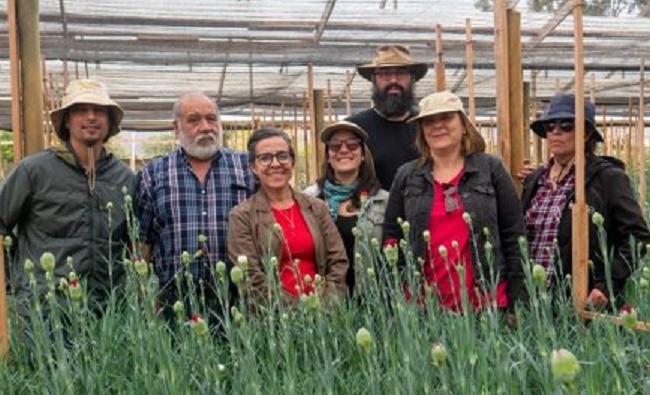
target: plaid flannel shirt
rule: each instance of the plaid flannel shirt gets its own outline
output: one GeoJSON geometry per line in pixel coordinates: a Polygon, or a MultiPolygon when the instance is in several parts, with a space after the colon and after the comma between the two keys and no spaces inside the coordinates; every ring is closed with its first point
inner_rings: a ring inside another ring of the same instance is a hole
{"type": "Polygon", "coordinates": [[[547,285],[551,282],[554,272],[554,259],[556,255],[555,241],[557,237],[559,226],[563,211],[567,203],[567,197],[575,188],[575,177],[574,166],[570,171],[557,185],[557,190],[553,193],[550,172],[551,161],[546,167],[538,182],[539,187],[525,215],[525,222],[531,259],[545,268],[547,272],[547,285]]]}
{"type": "Polygon", "coordinates": [[[138,176],[137,199],[137,215],[139,222],[141,240],[151,246],[151,259],[161,284],[166,285],[183,267],[182,254],[186,251],[190,256],[190,270],[195,279],[208,279],[210,274],[210,265],[220,260],[227,262],[227,228],[228,214],[233,207],[247,199],[252,193],[254,186],[254,180],[249,170],[247,154],[222,148],[215,156],[204,183],[200,183],[181,149],[175,150],[167,156],[151,163],[144,168],[138,176]],[[207,240],[204,244],[199,241],[199,235],[206,236],[207,240]]]}

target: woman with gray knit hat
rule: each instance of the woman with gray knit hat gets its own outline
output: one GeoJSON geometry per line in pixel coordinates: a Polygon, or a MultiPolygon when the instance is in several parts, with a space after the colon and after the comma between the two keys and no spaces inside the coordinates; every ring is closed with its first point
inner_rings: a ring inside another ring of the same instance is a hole
{"type": "MultiPolygon", "coordinates": [[[[565,276],[572,273],[571,205],[575,197],[575,174],[574,159],[577,148],[575,144],[575,96],[571,94],[557,94],[552,99],[548,109],[542,117],[531,124],[532,131],[547,141],[552,156],[545,165],[529,174],[525,179],[522,194],[522,202],[531,260],[547,269],[547,285],[557,289],[569,286],[570,281],[564,281],[565,276]]],[[[603,137],[596,127],[595,117],[596,111],[594,104],[585,99],[585,183],[586,201],[591,215],[598,213],[602,215],[607,241],[608,266],[599,246],[599,232],[594,223],[589,220],[589,260],[594,263],[589,272],[588,304],[596,308],[606,307],[612,302],[620,306],[624,285],[633,270],[635,247],[640,241],[644,245],[650,241],[650,235],[639,206],[634,197],[629,179],[625,172],[624,163],[615,158],[595,155],[597,143],[603,142],[603,137]]]]}
{"type": "MultiPolygon", "coordinates": [[[[415,269],[422,274],[422,289],[431,289],[433,298],[441,308],[458,312],[468,309],[479,311],[496,306],[500,309],[511,311],[521,295],[524,276],[518,239],[524,232],[521,208],[514,184],[500,159],[484,153],[485,142],[465,113],[461,99],[449,91],[444,91],[429,95],[420,102],[420,114],[409,121],[415,124],[417,129],[416,146],[420,154],[419,158],[402,166],[398,171],[391,189],[385,217],[385,244],[404,238],[408,240],[414,256],[415,269]],[[407,229],[399,224],[399,218],[409,222],[407,229]]],[[[410,285],[410,294],[420,294],[419,287],[410,285]]],[[[508,321],[512,323],[514,316],[508,314],[508,321]]]]}

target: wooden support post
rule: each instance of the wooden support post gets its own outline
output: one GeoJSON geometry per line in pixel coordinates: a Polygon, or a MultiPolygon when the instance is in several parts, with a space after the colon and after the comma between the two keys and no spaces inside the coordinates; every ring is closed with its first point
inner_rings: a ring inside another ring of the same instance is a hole
{"type": "Polygon", "coordinates": [[[7,9],[8,29],[9,47],[11,86],[11,108],[14,163],[18,163],[23,157],[23,148],[24,144],[22,122],[22,106],[20,62],[19,37],[17,23],[16,0],[7,0],[7,9]]]}
{"type": "MultiPolygon", "coordinates": [[[[297,106],[297,96],[294,92],[293,97],[292,109],[293,111],[293,121],[291,126],[292,138],[294,144],[294,148],[299,159],[300,157],[299,141],[298,134],[298,129],[297,106]]],[[[299,188],[300,184],[300,177],[301,169],[305,167],[303,165],[298,159],[296,162],[296,166],[294,166],[293,183],[294,187],[299,188]]]]}
{"type": "Polygon", "coordinates": [[[511,166],[510,127],[509,80],[508,59],[508,31],[507,0],[495,0],[494,6],[495,24],[495,53],[496,75],[497,117],[497,129],[499,133],[498,144],[498,151],[502,158],[506,167],[510,170],[511,166]]]}
{"type": "Polygon", "coordinates": [[[352,115],[351,104],[351,84],[355,74],[350,72],[349,70],[346,70],[346,80],[345,89],[346,109],[346,113],[348,117],[352,115]]]}
{"type": "Polygon", "coordinates": [[[645,98],[644,93],[644,59],[641,59],[640,66],[639,102],[639,107],[638,111],[639,115],[637,121],[637,138],[636,142],[638,153],[637,166],[639,185],[639,201],[641,209],[645,212],[646,210],[646,204],[647,188],[645,168],[645,128],[644,117],[645,111],[644,102],[645,98]]]}
{"type": "Polygon", "coordinates": [[[6,285],[5,272],[5,262],[3,242],[3,236],[0,234],[0,310],[0,356],[6,360],[9,348],[9,337],[7,319],[6,285]]]}
{"type": "Polygon", "coordinates": [[[281,116],[280,125],[280,129],[284,131],[285,129],[285,101],[286,100],[282,99],[281,104],[281,116]]]}
{"type": "Polygon", "coordinates": [[[320,171],[324,158],[324,145],[320,143],[319,136],[320,131],[324,128],[325,124],[324,115],[324,92],[320,89],[315,89],[312,93],[312,98],[313,102],[312,106],[313,110],[312,117],[312,124],[313,132],[311,135],[313,139],[313,144],[316,149],[315,172],[314,171],[315,178],[321,177],[320,171]]]}
{"type": "Polygon", "coordinates": [[[626,157],[625,161],[628,166],[634,167],[633,164],[634,157],[632,154],[632,146],[633,124],[633,107],[632,98],[629,98],[628,105],[628,130],[626,142],[626,157]]]}
{"type": "Polygon", "coordinates": [[[436,89],[438,92],[442,91],[446,89],[445,70],[443,61],[442,38],[442,29],[440,24],[436,24],[436,64],[435,68],[436,72],[436,89]]]}
{"type": "Polygon", "coordinates": [[[590,101],[595,104],[596,102],[596,82],[595,73],[592,72],[590,76],[590,101]]]}
{"type": "Polygon", "coordinates": [[[473,124],[476,124],[476,115],[475,96],[474,89],[473,66],[474,61],[473,48],[472,33],[471,22],[468,17],[466,20],[466,61],[467,79],[468,101],[469,116],[470,120],[473,124]]]}
{"type": "Polygon", "coordinates": [[[613,143],[612,138],[612,134],[607,126],[606,109],[606,105],[603,105],[601,110],[602,114],[602,124],[601,131],[603,135],[605,145],[604,150],[606,155],[611,155],[613,143]]]}
{"type": "Polygon", "coordinates": [[[531,112],[530,89],[530,82],[524,80],[523,85],[523,95],[522,99],[523,103],[522,109],[523,113],[522,120],[523,127],[524,153],[524,159],[530,163],[531,155],[531,133],[530,128],[531,112]]]}
{"type": "Polygon", "coordinates": [[[332,124],[333,118],[332,97],[331,83],[330,79],[327,79],[327,98],[328,118],[328,122],[332,124]]]}
{"type": "Polygon", "coordinates": [[[310,159],[310,155],[313,151],[310,146],[309,141],[309,132],[307,128],[307,119],[308,107],[307,98],[305,93],[303,93],[302,98],[302,104],[303,120],[302,127],[304,147],[304,153],[305,157],[304,161],[305,167],[305,179],[306,185],[311,185],[310,159]]]}
{"type": "MultiPolygon", "coordinates": [[[[543,151],[542,140],[540,137],[533,133],[533,161],[535,166],[539,166],[543,160],[543,151]]],[[[532,119],[530,120],[536,120],[538,117],[537,87],[537,73],[533,73],[532,78],[531,85],[532,119]]],[[[530,129],[528,133],[531,133],[530,129]]]]}
{"type": "MultiPolygon", "coordinates": [[[[523,81],[521,57],[521,18],[520,13],[512,9],[507,9],[508,47],[508,72],[509,107],[510,149],[511,153],[510,164],[510,168],[511,176],[516,180],[516,175],[522,170],[524,161],[527,157],[524,154],[523,81]]],[[[516,182],[518,189],[521,190],[521,183],[516,182]]]]}
{"type": "Polygon", "coordinates": [[[585,310],[588,290],[588,218],[585,193],[585,151],[584,147],[585,139],[584,89],[583,42],[582,0],[574,0],[574,42],[575,54],[574,58],[575,66],[575,145],[576,149],[575,162],[575,201],[572,211],[572,266],[573,300],[575,310],[578,315],[585,310]]]}

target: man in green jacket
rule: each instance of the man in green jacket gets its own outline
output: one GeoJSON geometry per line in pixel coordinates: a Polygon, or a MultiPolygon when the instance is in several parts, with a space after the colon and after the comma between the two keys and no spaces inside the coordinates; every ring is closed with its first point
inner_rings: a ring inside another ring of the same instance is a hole
{"type": "Polygon", "coordinates": [[[0,191],[0,236],[11,235],[15,244],[9,265],[12,289],[19,303],[19,314],[24,315],[34,292],[29,279],[31,270],[27,260],[32,261],[37,295],[42,298],[47,289],[46,272],[51,270],[55,284],[74,270],[80,279],[79,286],[86,286],[89,305],[93,307],[101,306],[113,289],[119,285],[124,272],[119,261],[128,242],[125,203],[125,194],[133,195],[136,177],[128,167],[103,148],[109,138],[120,132],[120,124],[124,113],[118,104],[111,99],[102,83],[89,80],[81,80],[70,83],[62,102],[62,106],[50,114],[55,131],[62,142],[60,147],[46,149],[22,160],[4,182],[0,191]],[[45,252],[51,253],[55,259],[41,263],[41,258],[45,252]]]}

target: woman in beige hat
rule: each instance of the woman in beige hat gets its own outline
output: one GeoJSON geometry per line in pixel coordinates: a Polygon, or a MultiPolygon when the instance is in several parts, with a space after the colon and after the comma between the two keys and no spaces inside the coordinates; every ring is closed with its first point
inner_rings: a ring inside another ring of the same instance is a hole
{"type": "MultiPolygon", "coordinates": [[[[321,176],[315,184],[307,188],[304,192],[309,195],[323,199],[328,203],[330,213],[343,240],[350,265],[346,278],[349,294],[353,297],[357,277],[363,275],[361,268],[354,265],[356,253],[364,254],[359,244],[363,238],[382,240],[382,226],[388,194],[386,190],[382,189],[376,176],[372,156],[366,145],[368,135],[365,130],[353,123],[346,121],[340,121],[327,127],[321,132],[320,139],[325,145],[325,159],[322,165],[321,176]],[[361,237],[355,237],[353,230],[356,226],[361,232],[361,237]]],[[[371,258],[367,257],[361,261],[370,262],[371,258]]]]}
{"type": "Polygon", "coordinates": [[[410,121],[417,127],[416,145],[421,157],[399,168],[391,190],[385,218],[385,244],[406,237],[416,258],[423,258],[424,266],[416,269],[422,273],[423,286],[434,290],[433,295],[440,307],[453,311],[464,311],[466,307],[479,311],[495,304],[500,309],[512,309],[520,296],[524,278],[518,240],[524,233],[521,206],[512,179],[499,158],[484,153],[485,145],[484,141],[464,112],[462,101],[451,92],[444,91],[429,95],[420,102],[420,115],[410,121]],[[410,230],[407,235],[398,223],[399,218],[409,222],[410,230]],[[462,306],[463,294],[467,295],[468,306],[462,306]]]}

